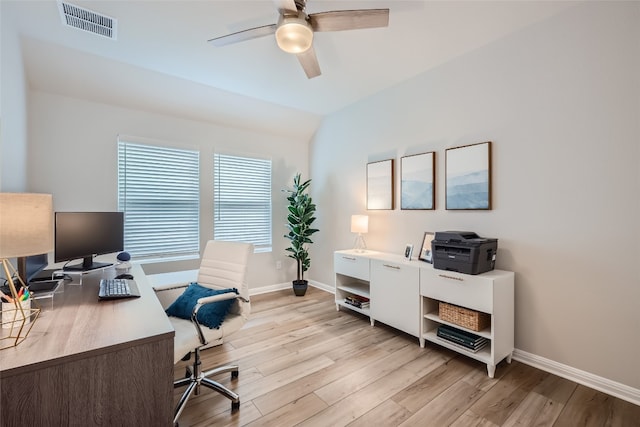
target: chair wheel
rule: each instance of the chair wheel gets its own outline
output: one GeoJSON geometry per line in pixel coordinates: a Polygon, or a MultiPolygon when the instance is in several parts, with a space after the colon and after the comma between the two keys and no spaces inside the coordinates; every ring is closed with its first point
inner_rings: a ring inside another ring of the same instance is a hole
{"type": "Polygon", "coordinates": [[[231,411],[234,412],[239,410],[240,406],[240,402],[239,400],[236,402],[232,402],[231,407],[232,405],[232,407],[231,411]]]}
{"type": "Polygon", "coordinates": [[[237,379],[239,375],[239,372],[237,371],[232,371],[231,374],[231,378],[233,379],[237,379]]]}

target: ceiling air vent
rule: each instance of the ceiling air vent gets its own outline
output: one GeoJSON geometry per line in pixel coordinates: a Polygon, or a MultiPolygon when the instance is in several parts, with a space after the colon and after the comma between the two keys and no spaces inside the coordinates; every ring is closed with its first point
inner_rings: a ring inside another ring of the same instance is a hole
{"type": "Polygon", "coordinates": [[[117,20],[113,18],[76,6],[66,2],[58,1],[58,6],[64,26],[65,25],[115,40],[117,31],[117,20]]]}

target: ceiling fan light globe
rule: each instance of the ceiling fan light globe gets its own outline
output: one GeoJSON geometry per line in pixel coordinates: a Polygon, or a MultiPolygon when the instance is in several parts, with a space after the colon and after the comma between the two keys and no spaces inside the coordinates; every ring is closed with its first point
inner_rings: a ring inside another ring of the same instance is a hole
{"type": "Polygon", "coordinates": [[[275,36],[278,46],[284,51],[288,53],[303,53],[311,47],[313,39],[313,31],[305,20],[296,17],[294,18],[285,18],[278,26],[275,36]]]}

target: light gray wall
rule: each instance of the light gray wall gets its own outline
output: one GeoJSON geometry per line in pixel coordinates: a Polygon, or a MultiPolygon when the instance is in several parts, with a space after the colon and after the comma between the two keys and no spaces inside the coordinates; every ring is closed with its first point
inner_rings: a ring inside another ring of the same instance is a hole
{"type": "MultiPolygon", "coordinates": [[[[297,171],[308,177],[308,143],[291,137],[277,136],[226,127],[209,123],[188,120],[36,91],[31,91],[29,99],[29,165],[28,182],[31,191],[52,193],[55,211],[117,210],[117,135],[126,135],[145,139],[152,142],[200,150],[201,168],[201,244],[213,237],[213,151],[271,157],[273,164],[273,252],[256,254],[249,275],[250,288],[291,281],[295,275],[293,261],[285,257],[286,240],[282,237],[285,231],[286,197],[280,190],[289,184],[297,171]],[[282,270],[275,269],[277,259],[283,262],[282,270]]],[[[153,272],[197,268],[197,261],[150,268],[153,272]]]]}
{"type": "Polygon", "coordinates": [[[27,92],[19,39],[13,26],[11,14],[4,9],[0,1],[0,50],[2,57],[0,64],[0,191],[5,192],[21,192],[27,190],[26,170],[27,160],[27,92]]]}
{"type": "Polygon", "coordinates": [[[333,284],[332,251],[352,247],[354,237],[349,230],[350,214],[369,213],[370,223],[366,240],[370,249],[401,253],[406,243],[420,244],[424,231],[467,230],[499,239],[497,268],[516,272],[516,348],[626,385],[640,389],[640,340],[637,335],[640,328],[640,166],[640,4],[636,3],[579,3],[564,14],[496,42],[356,104],[325,119],[310,148],[313,196],[318,206],[318,234],[312,250],[311,279],[333,284]],[[437,154],[436,211],[366,211],[366,162],[396,158],[396,206],[400,206],[400,161],[401,156],[436,150],[437,154]],[[493,211],[446,211],[444,195],[445,148],[493,140],[493,211]]]}

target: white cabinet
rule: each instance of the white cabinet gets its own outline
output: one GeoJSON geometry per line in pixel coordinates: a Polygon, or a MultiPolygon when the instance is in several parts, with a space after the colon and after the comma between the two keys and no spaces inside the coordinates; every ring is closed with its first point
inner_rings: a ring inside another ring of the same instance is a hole
{"type": "Polygon", "coordinates": [[[378,321],[417,337],[422,347],[429,341],[481,361],[487,365],[488,375],[493,378],[497,363],[506,358],[510,364],[514,346],[514,272],[495,270],[477,275],[471,275],[434,269],[432,265],[416,260],[410,261],[399,255],[372,251],[358,252],[351,250],[334,252],[335,286],[336,309],[347,308],[368,316],[372,326],[378,321]],[[492,324],[484,330],[476,332],[441,319],[439,313],[439,302],[444,302],[488,314],[492,324]],[[445,324],[485,338],[489,342],[476,353],[437,336],[438,326],[445,324]],[[349,304],[345,301],[352,298],[369,301],[362,308],[349,304]]]}
{"type": "Polygon", "coordinates": [[[420,342],[423,347],[425,340],[433,342],[483,362],[487,364],[488,375],[493,379],[496,364],[506,358],[509,364],[514,348],[514,272],[495,270],[478,275],[470,275],[435,269],[431,266],[423,266],[420,272],[420,297],[421,309],[420,342]],[[469,330],[441,319],[438,311],[439,301],[490,314],[492,324],[484,330],[478,332],[469,330]],[[443,323],[489,339],[487,346],[474,353],[438,337],[437,330],[443,323]]]}
{"type": "Polygon", "coordinates": [[[419,289],[420,261],[410,261],[399,255],[371,251],[357,252],[350,250],[343,250],[334,252],[335,288],[335,296],[336,306],[338,310],[342,307],[367,315],[372,326],[378,321],[420,338],[420,306],[419,289]],[[347,303],[346,299],[354,295],[358,297],[363,297],[369,300],[369,307],[359,308],[347,303]]]}
{"type": "MultiPolygon", "coordinates": [[[[358,312],[367,316],[370,316],[370,311],[370,307],[359,308],[347,303],[346,299],[353,296],[362,297],[368,300],[370,299],[370,285],[369,281],[370,273],[370,259],[362,253],[358,253],[354,251],[335,251],[334,256],[335,286],[335,295],[336,309],[339,310],[341,306],[358,312]]],[[[373,326],[373,319],[370,317],[370,321],[373,326]]],[[[366,252],[366,254],[371,254],[371,252],[366,252]]]]}
{"type": "Polygon", "coordinates": [[[370,292],[371,296],[371,317],[375,320],[379,321],[414,336],[419,337],[420,302],[418,297],[419,293],[419,276],[420,270],[418,266],[405,260],[399,255],[396,260],[389,256],[382,259],[371,259],[371,268],[370,292]]]}

